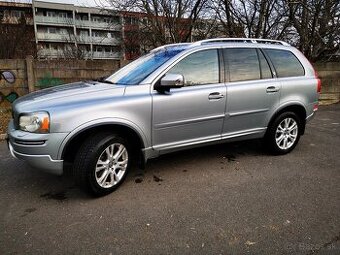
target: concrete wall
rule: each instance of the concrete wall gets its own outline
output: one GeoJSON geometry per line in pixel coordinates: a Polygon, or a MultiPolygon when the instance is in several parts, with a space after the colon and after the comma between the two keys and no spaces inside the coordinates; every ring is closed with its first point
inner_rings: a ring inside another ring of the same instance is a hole
{"type": "Polygon", "coordinates": [[[8,121],[11,115],[11,103],[17,98],[35,90],[57,85],[76,81],[93,79],[112,74],[116,70],[125,63],[115,60],[38,60],[30,58],[25,59],[10,60],[6,59],[0,59],[0,73],[4,71],[11,71],[15,77],[14,83],[8,83],[1,76],[0,83],[0,134],[5,134],[8,121]]]}
{"type": "Polygon", "coordinates": [[[15,76],[15,83],[11,84],[7,82],[1,76],[0,83],[0,95],[2,95],[0,101],[0,107],[6,105],[4,106],[8,105],[9,101],[5,100],[4,100],[3,96],[5,97],[9,95],[10,93],[14,93],[20,96],[24,95],[28,93],[27,77],[26,66],[26,61],[21,59],[15,60],[14,59],[6,60],[0,59],[0,72],[5,71],[11,71],[15,76]]]}
{"type": "Polygon", "coordinates": [[[322,88],[320,98],[320,103],[323,104],[330,104],[335,103],[340,101],[340,62],[329,62],[327,63],[315,63],[314,66],[318,74],[322,81],[322,88]]]}
{"type": "Polygon", "coordinates": [[[11,94],[11,95],[19,97],[35,90],[66,83],[82,80],[94,79],[111,74],[121,66],[121,62],[117,60],[39,60],[29,58],[14,60],[0,59],[0,72],[7,71],[11,71],[15,77],[15,82],[11,84],[0,78],[0,90],[1,96],[0,103],[0,107],[10,106],[11,100],[6,100],[7,95],[11,94]]]}
{"type": "Polygon", "coordinates": [[[80,60],[76,61],[44,60],[45,61],[39,60],[41,61],[33,61],[33,72],[35,89],[39,89],[53,85],[57,85],[76,81],[94,79],[112,74],[115,70],[119,69],[120,65],[120,61],[114,60],[80,60]]]}

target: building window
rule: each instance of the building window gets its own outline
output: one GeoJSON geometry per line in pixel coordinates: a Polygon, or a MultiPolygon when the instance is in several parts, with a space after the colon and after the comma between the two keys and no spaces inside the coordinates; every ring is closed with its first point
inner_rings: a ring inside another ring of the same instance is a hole
{"type": "Polygon", "coordinates": [[[128,25],[138,24],[138,18],[130,17],[125,17],[124,19],[124,23],[128,25]]]}
{"type": "Polygon", "coordinates": [[[94,17],[93,16],[92,21],[96,22],[100,22],[100,18],[98,17],[94,17]]]}
{"type": "Polygon", "coordinates": [[[108,23],[112,23],[113,22],[111,18],[107,17],[104,17],[103,20],[103,22],[108,23]]]}
{"type": "Polygon", "coordinates": [[[21,18],[22,15],[23,17],[24,13],[23,11],[13,10],[12,12],[11,10],[11,15],[12,17],[21,18]]]}
{"type": "Polygon", "coordinates": [[[52,34],[56,34],[57,31],[56,28],[52,27],[48,27],[47,29],[47,33],[52,34]]]}
{"type": "Polygon", "coordinates": [[[60,34],[67,35],[68,33],[67,29],[63,28],[61,28],[59,32],[60,34]]]}
{"type": "Polygon", "coordinates": [[[55,12],[51,12],[50,11],[46,12],[46,16],[49,17],[56,17],[56,13],[55,12]]]}
{"type": "Polygon", "coordinates": [[[61,18],[67,18],[67,13],[62,13],[64,12],[60,13],[57,15],[61,18]]]}
{"type": "Polygon", "coordinates": [[[89,33],[88,31],[81,30],[83,31],[79,31],[79,35],[85,37],[86,37],[90,34],[89,33]]]}
{"type": "Polygon", "coordinates": [[[102,47],[96,47],[95,50],[97,52],[102,52],[103,51],[102,47]]]}

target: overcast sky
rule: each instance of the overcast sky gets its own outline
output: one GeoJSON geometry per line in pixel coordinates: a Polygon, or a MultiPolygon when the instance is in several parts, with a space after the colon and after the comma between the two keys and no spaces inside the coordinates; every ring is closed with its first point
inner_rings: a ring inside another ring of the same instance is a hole
{"type": "MultiPolygon", "coordinates": [[[[81,6],[98,6],[102,7],[109,6],[107,0],[43,0],[41,1],[47,2],[64,3],[73,4],[81,6]]],[[[2,2],[15,2],[28,3],[32,3],[32,0],[0,0],[2,2]]]]}

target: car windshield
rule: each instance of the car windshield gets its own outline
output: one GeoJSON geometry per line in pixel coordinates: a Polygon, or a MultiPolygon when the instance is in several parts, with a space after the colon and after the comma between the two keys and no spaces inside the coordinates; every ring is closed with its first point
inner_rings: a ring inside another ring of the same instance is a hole
{"type": "Polygon", "coordinates": [[[186,48],[184,47],[172,47],[170,48],[166,48],[152,52],[135,60],[106,79],[110,83],[126,85],[136,85],[140,83],[158,68],[162,65],[167,61],[181,52],[186,48]]]}

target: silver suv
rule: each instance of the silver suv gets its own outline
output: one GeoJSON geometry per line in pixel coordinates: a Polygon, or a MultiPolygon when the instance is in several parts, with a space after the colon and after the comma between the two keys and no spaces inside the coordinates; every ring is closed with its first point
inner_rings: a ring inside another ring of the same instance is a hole
{"type": "Polygon", "coordinates": [[[81,186],[96,195],[103,195],[111,192],[121,184],[133,162],[138,162],[140,167],[144,166],[147,160],[166,153],[213,143],[258,138],[262,138],[269,149],[275,154],[284,154],[290,152],[297,144],[305,129],[305,125],[318,108],[318,100],[321,84],[311,64],[297,49],[284,42],[258,39],[230,39],[220,38],[180,44],[166,45],[156,49],[119,70],[109,77],[100,81],[85,81],[51,88],[35,92],[20,98],[13,105],[13,116],[8,129],[8,145],[13,156],[26,160],[31,165],[59,175],[63,173],[66,165],[70,165],[75,179],[81,186]]]}

